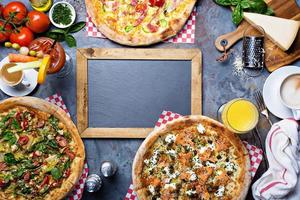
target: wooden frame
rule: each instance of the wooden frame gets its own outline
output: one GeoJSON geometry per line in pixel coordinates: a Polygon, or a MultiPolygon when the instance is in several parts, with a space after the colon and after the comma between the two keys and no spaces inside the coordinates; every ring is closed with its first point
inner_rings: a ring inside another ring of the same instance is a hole
{"type": "Polygon", "coordinates": [[[115,48],[111,49],[91,48],[85,48],[87,49],[79,48],[76,53],[77,57],[77,126],[82,138],[144,138],[151,132],[153,128],[94,128],[88,127],[88,60],[99,60],[103,59],[108,60],[191,60],[191,115],[202,114],[202,60],[201,51],[198,49],[140,49],[142,48],[134,49],[130,48],[122,49],[115,48]]]}

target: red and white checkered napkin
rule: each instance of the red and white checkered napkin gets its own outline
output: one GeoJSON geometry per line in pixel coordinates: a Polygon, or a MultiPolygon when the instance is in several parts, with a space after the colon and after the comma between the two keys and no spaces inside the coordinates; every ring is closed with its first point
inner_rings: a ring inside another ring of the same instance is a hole
{"type": "MultiPolygon", "coordinates": [[[[262,160],[263,151],[259,148],[256,147],[256,146],[248,144],[246,141],[243,141],[244,144],[249,153],[250,159],[250,163],[251,167],[249,171],[250,171],[251,177],[253,178],[262,160]]],[[[174,113],[170,111],[163,111],[158,120],[156,123],[154,130],[155,129],[156,129],[175,119],[179,118],[182,116],[180,114],[174,113]]],[[[131,183],[130,186],[128,190],[124,200],[138,200],[136,194],[133,189],[133,185],[131,183]]]]}
{"type": "MultiPolygon", "coordinates": [[[[69,194],[65,200],[79,200],[83,197],[82,196],[84,189],[84,187],[89,170],[88,167],[87,163],[85,160],[84,167],[84,168],[81,176],[78,182],[75,186],[73,191],[69,194]]],[[[70,114],[60,94],[55,94],[51,96],[45,99],[45,100],[58,106],[64,110],[70,118],[70,114]]]]}
{"type": "MultiPolygon", "coordinates": [[[[166,40],[167,42],[176,43],[194,43],[195,39],[195,34],[196,14],[196,8],[195,6],[190,16],[185,25],[182,29],[176,36],[166,40]]],[[[106,38],[96,27],[93,23],[90,16],[87,13],[86,22],[86,26],[87,36],[93,37],[106,38]]]]}

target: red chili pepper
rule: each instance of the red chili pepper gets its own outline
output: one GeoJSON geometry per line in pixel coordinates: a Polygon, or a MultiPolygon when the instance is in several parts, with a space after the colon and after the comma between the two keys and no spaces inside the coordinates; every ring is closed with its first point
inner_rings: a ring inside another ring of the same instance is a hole
{"type": "Polygon", "coordinates": [[[29,137],[25,135],[24,136],[20,136],[18,142],[21,146],[22,144],[22,146],[27,144],[29,140],[29,137]]]}
{"type": "Polygon", "coordinates": [[[46,185],[49,184],[49,179],[50,181],[49,175],[46,175],[41,183],[40,188],[42,188],[46,185]]]}

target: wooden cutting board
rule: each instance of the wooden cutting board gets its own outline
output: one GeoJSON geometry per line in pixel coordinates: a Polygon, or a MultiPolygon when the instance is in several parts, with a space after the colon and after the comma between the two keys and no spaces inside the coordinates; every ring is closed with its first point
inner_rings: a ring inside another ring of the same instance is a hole
{"type": "MultiPolygon", "coordinates": [[[[300,58],[300,31],[298,31],[298,34],[293,44],[288,51],[285,52],[282,50],[268,39],[266,37],[265,44],[265,48],[266,52],[265,59],[265,65],[267,69],[271,72],[285,65],[287,65],[295,61],[300,58]]],[[[300,9],[297,4],[295,0],[264,0],[275,12],[275,16],[290,19],[296,20],[300,21],[300,9]]],[[[235,31],[222,35],[215,40],[215,45],[218,50],[223,51],[223,47],[221,45],[221,41],[225,39],[228,41],[228,46],[227,44],[226,49],[230,48],[234,44],[241,39],[242,39],[244,31],[250,24],[244,20],[237,28],[235,31]]]]}

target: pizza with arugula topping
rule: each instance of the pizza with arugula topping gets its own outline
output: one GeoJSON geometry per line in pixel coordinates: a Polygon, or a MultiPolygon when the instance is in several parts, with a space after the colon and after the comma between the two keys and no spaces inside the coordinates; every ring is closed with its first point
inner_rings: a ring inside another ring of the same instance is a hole
{"type": "Polygon", "coordinates": [[[103,34],[110,39],[118,43],[132,46],[147,45],[162,41],[176,35],[182,28],[189,17],[195,4],[196,0],[85,0],[87,9],[87,11],[93,22],[99,30],[103,34]]]}
{"type": "Polygon", "coordinates": [[[237,136],[228,130],[220,123],[207,117],[201,116],[189,116],[180,118],[169,123],[163,128],[153,131],[145,140],[140,147],[134,160],[133,167],[133,185],[139,199],[148,200],[186,200],[193,199],[202,200],[219,199],[228,200],[245,198],[250,184],[250,174],[249,172],[250,162],[248,153],[243,144],[237,136]]]}
{"type": "Polygon", "coordinates": [[[31,97],[23,97],[21,98],[10,98],[0,103],[0,199],[10,200],[13,199],[21,200],[25,199],[42,200],[58,200],[64,198],[73,187],[78,180],[83,169],[83,165],[85,156],[83,143],[75,126],[63,110],[43,100],[31,97]]]}

